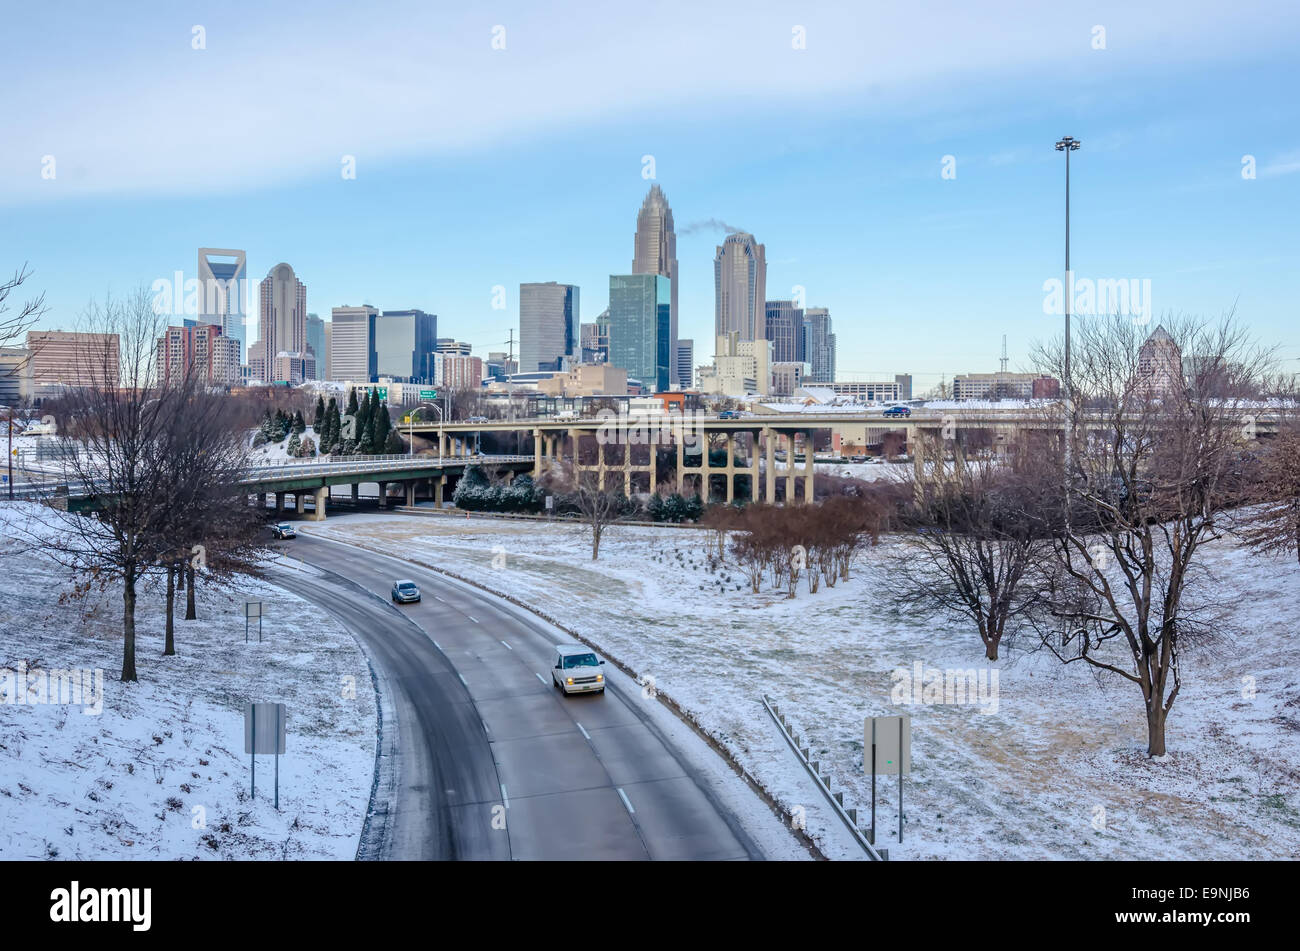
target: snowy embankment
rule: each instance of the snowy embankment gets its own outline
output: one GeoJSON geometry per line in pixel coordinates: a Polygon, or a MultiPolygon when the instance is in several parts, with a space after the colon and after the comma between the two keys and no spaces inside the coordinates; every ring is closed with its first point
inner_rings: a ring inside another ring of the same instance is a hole
{"type": "Polygon", "coordinates": [[[49,520],[50,509],[11,503],[0,507],[0,586],[5,606],[0,668],[28,671],[29,702],[38,698],[36,670],[102,670],[102,711],[95,716],[92,704],[0,703],[0,859],[243,859],[353,859],[369,803],[376,748],[375,700],[368,667],[352,636],[322,610],[268,583],[247,579],[232,592],[198,585],[196,621],[184,621],[184,593],[178,599],[175,657],[163,657],[164,589],[154,581],[140,587],[137,615],[137,683],[122,683],[121,594],[117,585],[76,598],[66,571],[20,541],[37,519],[49,520]],[[243,707],[248,700],[287,704],[286,754],[280,758],[280,812],[273,808],[274,757],[258,756],[256,800],[250,798],[250,758],[243,753],[243,707]],[[244,600],[263,601],[263,641],[244,644],[244,600]]]}
{"type": "MultiPolygon", "coordinates": [[[[1139,688],[1023,648],[1004,651],[1004,660],[987,665],[977,635],[964,624],[903,617],[880,595],[877,577],[893,539],[861,556],[850,580],[811,596],[802,582],[795,599],[768,588],[756,596],[733,564],[711,573],[704,552],[712,533],[618,526],[608,532],[593,565],[588,531],[578,525],[402,515],[358,515],[333,518],[308,530],[439,565],[534,605],[654,681],[788,808],[807,805],[805,775],[766,717],[759,698],[770,694],[811,742],[814,758],[865,820],[871,784],[863,772],[863,717],[900,711],[891,701],[895,670],[998,670],[996,703],[911,704],[914,767],[904,792],[905,843],[896,839],[897,784],[892,776],[878,781],[879,842],[897,859],[1071,858],[1300,858],[1300,572],[1293,561],[1253,557],[1225,540],[1205,548],[1205,563],[1215,575],[1204,591],[1228,612],[1240,633],[1183,659],[1183,686],[1169,721],[1169,755],[1149,761],[1139,688]]],[[[825,812],[808,807],[809,832],[826,842],[825,812]]]]}
{"type": "MultiPolygon", "coordinates": [[[[249,463],[254,466],[278,463],[297,459],[288,452],[288,445],[292,437],[292,433],[283,439],[275,442],[267,442],[249,449],[249,463]]],[[[300,441],[310,438],[315,446],[319,447],[319,440],[313,427],[308,425],[299,437],[300,441]]],[[[256,431],[250,432],[250,445],[256,431]]]]}

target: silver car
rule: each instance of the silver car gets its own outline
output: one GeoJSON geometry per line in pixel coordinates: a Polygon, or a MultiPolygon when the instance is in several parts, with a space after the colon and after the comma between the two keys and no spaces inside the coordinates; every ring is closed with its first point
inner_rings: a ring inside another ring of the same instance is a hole
{"type": "Polygon", "coordinates": [[[418,586],[410,579],[395,581],[392,587],[391,596],[393,603],[420,603],[421,597],[418,586]]]}

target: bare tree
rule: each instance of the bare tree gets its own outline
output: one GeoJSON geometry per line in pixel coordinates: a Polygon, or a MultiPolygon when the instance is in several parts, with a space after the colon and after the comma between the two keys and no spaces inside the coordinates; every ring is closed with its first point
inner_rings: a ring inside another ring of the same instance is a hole
{"type": "Polygon", "coordinates": [[[20,287],[32,274],[24,263],[9,279],[0,281],[0,347],[11,346],[39,320],[46,310],[43,293],[25,300],[16,310],[11,312],[8,300],[13,291],[20,287]]]}
{"type": "MultiPolygon", "coordinates": [[[[1011,457],[1000,463],[991,459],[965,460],[958,455],[950,468],[940,463],[933,470],[917,475],[905,474],[902,479],[911,489],[912,501],[902,507],[900,522],[910,532],[889,563],[884,582],[896,602],[925,614],[947,615],[971,621],[976,627],[988,660],[998,660],[1000,646],[1014,620],[1029,609],[1035,593],[1025,582],[1046,546],[1037,514],[1044,502],[1045,483],[1028,456],[1011,457]]],[[[937,458],[937,446],[929,453],[937,458]]]]}
{"type": "MultiPolygon", "coordinates": [[[[1068,481],[1059,468],[1056,481],[1065,497],[1059,508],[1066,523],[1050,526],[1051,546],[1043,599],[1064,626],[1063,635],[1044,628],[1042,642],[1065,663],[1081,662],[1136,684],[1141,691],[1147,719],[1149,756],[1164,755],[1166,719],[1181,690],[1181,655],[1187,647],[1208,634],[1187,597],[1203,543],[1219,535],[1221,517],[1240,500],[1244,448],[1243,415],[1270,364],[1272,355],[1255,344],[1231,316],[1214,323],[1178,319],[1149,335],[1149,329],[1119,316],[1079,322],[1074,340],[1071,381],[1075,438],[1068,481]]],[[[1049,343],[1036,354],[1039,368],[1065,378],[1061,346],[1049,343]]]]}
{"type": "Polygon", "coordinates": [[[168,531],[174,525],[172,482],[175,473],[167,454],[175,443],[171,422],[183,393],[178,388],[160,385],[156,355],[163,322],[153,309],[148,289],[139,289],[124,299],[89,305],[84,321],[87,330],[98,335],[75,355],[82,384],[67,393],[63,403],[74,425],[61,425],[61,429],[76,432],[77,446],[64,456],[63,476],[70,489],[95,507],[91,515],[60,511],[62,530],[47,543],[52,556],[74,571],[98,578],[101,584],[121,580],[123,604],[123,681],[137,681],[135,650],[137,587],[142,578],[157,569],[165,553],[176,546],[168,531]]]}
{"type": "Polygon", "coordinates": [[[240,484],[248,472],[249,454],[242,428],[232,424],[228,397],[211,391],[198,373],[191,372],[171,382],[177,391],[166,457],[171,470],[171,507],[167,533],[177,547],[165,559],[168,576],[168,632],[164,654],[175,653],[172,629],[174,582],[178,577],[186,592],[186,620],[196,619],[196,585],[200,575],[212,583],[225,584],[237,576],[257,573],[267,550],[263,536],[264,513],[250,505],[240,484]]]}
{"type": "Polygon", "coordinates": [[[600,472],[583,471],[573,480],[574,500],[580,516],[588,525],[591,530],[592,544],[592,561],[598,560],[600,543],[606,528],[623,518],[627,502],[622,493],[607,491],[599,482],[600,472]]]}
{"type": "Polygon", "coordinates": [[[1276,436],[1258,448],[1258,465],[1254,475],[1252,499],[1258,506],[1239,511],[1240,535],[1255,551],[1278,554],[1293,553],[1300,559],[1300,430],[1293,424],[1281,427],[1276,436]]]}

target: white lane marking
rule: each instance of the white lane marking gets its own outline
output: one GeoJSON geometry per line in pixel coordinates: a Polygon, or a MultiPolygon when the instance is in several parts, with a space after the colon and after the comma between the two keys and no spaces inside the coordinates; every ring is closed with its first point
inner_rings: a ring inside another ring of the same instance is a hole
{"type": "Polygon", "coordinates": [[[434,639],[433,642],[436,648],[440,650],[442,650],[441,645],[435,640],[434,639]]]}
{"type": "Polygon", "coordinates": [[[434,595],[435,599],[436,600],[440,602],[445,603],[444,599],[436,595],[434,595]]]}
{"type": "Polygon", "coordinates": [[[477,624],[479,621],[475,617],[467,615],[468,619],[477,624]]]}
{"type": "Polygon", "coordinates": [[[575,723],[580,731],[587,740],[590,741],[591,737],[582,725],[581,723],[575,723]]]}
{"type": "Polygon", "coordinates": [[[510,808],[508,796],[504,784],[500,785],[503,801],[506,809],[510,808]]]}
{"type": "Polygon", "coordinates": [[[546,682],[544,677],[539,673],[534,672],[536,673],[535,674],[542,683],[545,684],[546,682]]]}
{"type": "Polygon", "coordinates": [[[501,643],[508,649],[513,651],[513,647],[506,641],[501,639],[501,643]]]}
{"type": "Polygon", "coordinates": [[[481,720],[485,732],[490,733],[490,728],[486,722],[486,721],[481,720]]]}
{"type": "Polygon", "coordinates": [[[635,810],[629,800],[623,789],[620,786],[617,791],[630,814],[635,814],[635,810]]]}
{"type": "Polygon", "coordinates": [[[467,682],[461,673],[456,674],[464,686],[468,686],[467,682]]]}

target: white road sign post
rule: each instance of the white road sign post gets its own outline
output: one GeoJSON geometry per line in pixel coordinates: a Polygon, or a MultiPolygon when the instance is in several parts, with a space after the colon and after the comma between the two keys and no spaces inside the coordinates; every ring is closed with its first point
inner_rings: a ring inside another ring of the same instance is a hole
{"type": "Polygon", "coordinates": [[[262,602],[258,601],[247,601],[245,605],[246,631],[246,644],[249,639],[249,629],[252,618],[258,620],[259,632],[259,644],[262,640],[262,602]]]}
{"type": "Polygon", "coordinates": [[[871,773],[871,844],[876,845],[876,775],[897,775],[899,779],[899,844],[903,842],[903,815],[902,798],[903,776],[910,773],[910,714],[866,718],[864,725],[864,750],[870,750],[864,758],[864,770],[871,773]]]}
{"type": "Polygon", "coordinates": [[[278,768],[279,756],[285,752],[285,738],[286,706],[281,703],[246,703],[245,708],[244,733],[245,737],[245,752],[250,755],[251,771],[251,791],[255,799],[255,757],[259,754],[275,754],[275,783],[274,806],[278,811],[278,768]]]}

